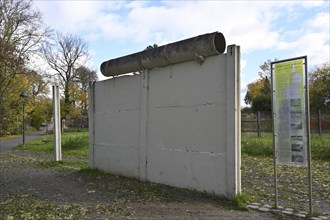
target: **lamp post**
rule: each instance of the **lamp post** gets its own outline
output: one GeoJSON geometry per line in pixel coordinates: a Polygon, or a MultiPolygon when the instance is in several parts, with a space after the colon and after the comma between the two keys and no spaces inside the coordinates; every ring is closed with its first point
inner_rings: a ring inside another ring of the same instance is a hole
{"type": "Polygon", "coordinates": [[[23,145],[25,144],[25,104],[27,96],[28,95],[24,92],[21,92],[20,97],[22,98],[23,102],[23,118],[22,127],[22,131],[23,145]]]}

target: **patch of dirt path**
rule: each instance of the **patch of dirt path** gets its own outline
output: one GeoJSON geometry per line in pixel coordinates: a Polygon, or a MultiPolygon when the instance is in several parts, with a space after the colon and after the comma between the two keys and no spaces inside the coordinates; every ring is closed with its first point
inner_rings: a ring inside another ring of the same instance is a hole
{"type": "MultiPolygon", "coordinates": [[[[52,164],[52,156],[25,151],[13,150],[0,154],[0,219],[245,219],[278,219],[274,214],[254,211],[238,211],[229,205],[229,201],[204,194],[151,183],[144,183],[137,180],[102,173],[86,169],[79,171],[80,167],[66,164],[65,162],[59,166],[52,164]]],[[[70,157],[70,161],[75,160],[82,160],[70,157]]]]}

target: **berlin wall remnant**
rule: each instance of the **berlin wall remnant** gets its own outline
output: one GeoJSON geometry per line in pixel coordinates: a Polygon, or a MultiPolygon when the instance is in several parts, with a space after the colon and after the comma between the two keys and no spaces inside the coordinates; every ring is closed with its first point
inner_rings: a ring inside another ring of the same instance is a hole
{"type": "MultiPolygon", "coordinates": [[[[115,174],[132,177],[182,188],[194,189],[231,197],[240,191],[240,81],[239,77],[240,69],[240,46],[230,45],[227,49],[227,54],[217,54],[205,58],[202,64],[195,61],[195,51],[191,51],[191,60],[156,68],[160,59],[151,60],[150,69],[143,69],[141,74],[128,76],[117,77],[91,84],[89,96],[90,100],[89,120],[90,163],[91,167],[115,174]]],[[[120,72],[135,71],[134,66],[128,63],[129,68],[120,65],[120,72]]],[[[188,57],[187,52],[183,49],[183,57],[188,57]]],[[[195,45],[188,48],[196,48],[195,45]]],[[[113,66],[107,66],[110,70],[113,66]]]]}
{"type": "Polygon", "coordinates": [[[226,45],[225,39],[222,33],[218,32],[201,35],[155,48],[114,59],[106,61],[101,64],[101,71],[104,76],[112,76],[139,71],[145,69],[151,69],[175,64],[193,60],[196,60],[201,63],[205,60],[206,57],[224,53],[226,45]]]}

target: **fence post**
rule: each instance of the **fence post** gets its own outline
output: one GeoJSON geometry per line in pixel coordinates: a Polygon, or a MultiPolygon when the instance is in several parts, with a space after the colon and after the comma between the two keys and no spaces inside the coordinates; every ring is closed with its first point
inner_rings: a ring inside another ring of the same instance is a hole
{"type": "Polygon", "coordinates": [[[318,113],[318,131],[320,136],[322,133],[322,122],[321,124],[322,119],[321,110],[319,110],[318,113]]]}
{"type": "Polygon", "coordinates": [[[260,111],[258,111],[257,114],[257,129],[258,137],[261,137],[261,122],[260,111]]]}

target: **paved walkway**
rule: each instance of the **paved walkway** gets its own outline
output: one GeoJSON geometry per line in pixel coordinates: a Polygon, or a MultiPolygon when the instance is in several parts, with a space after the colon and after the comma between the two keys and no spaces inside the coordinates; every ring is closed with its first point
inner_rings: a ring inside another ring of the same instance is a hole
{"type": "MultiPolygon", "coordinates": [[[[23,143],[22,137],[18,137],[20,138],[16,138],[4,141],[0,141],[0,153],[8,150],[12,148],[17,146],[18,145],[23,143]]],[[[34,134],[30,135],[26,135],[25,137],[25,141],[33,140],[42,135],[45,135],[46,132],[44,131],[39,131],[34,134]]]]}

